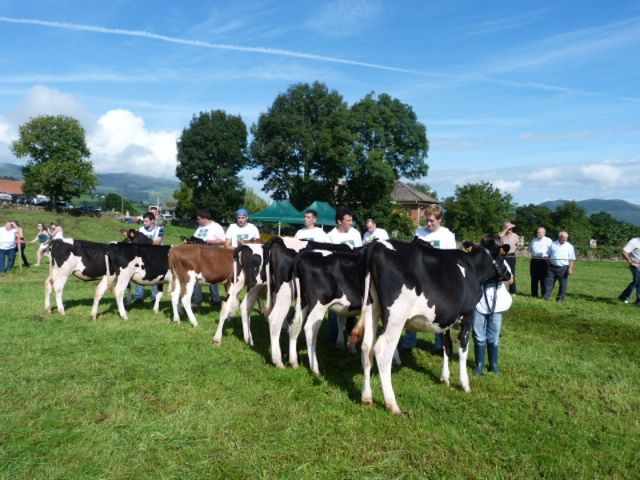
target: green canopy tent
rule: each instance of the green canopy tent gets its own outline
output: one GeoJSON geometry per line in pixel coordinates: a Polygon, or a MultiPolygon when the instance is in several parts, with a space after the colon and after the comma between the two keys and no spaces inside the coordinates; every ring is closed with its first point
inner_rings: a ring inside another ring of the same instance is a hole
{"type": "Polygon", "coordinates": [[[282,223],[289,224],[300,224],[304,223],[304,214],[295,209],[291,203],[287,201],[275,201],[265,209],[260,212],[251,215],[250,217],[252,221],[261,222],[267,222],[278,223],[278,235],[280,235],[281,225],[282,223]]]}
{"type": "Polygon", "coordinates": [[[310,209],[318,212],[318,218],[317,225],[328,226],[335,226],[336,222],[335,217],[336,211],[329,203],[322,201],[315,201],[312,203],[303,210],[303,212],[310,209]]]}

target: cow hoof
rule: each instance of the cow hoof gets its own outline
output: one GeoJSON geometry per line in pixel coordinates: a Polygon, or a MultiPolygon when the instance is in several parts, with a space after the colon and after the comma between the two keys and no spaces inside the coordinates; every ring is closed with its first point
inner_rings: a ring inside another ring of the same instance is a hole
{"type": "Polygon", "coordinates": [[[447,385],[448,386],[450,386],[450,380],[447,378],[441,378],[441,382],[447,385]]]}
{"type": "Polygon", "coordinates": [[[463,386],[462,388],[465,393],[471,393],[471,388],[468,386],[463,386]]]}
{"type": "Polygon", "coordinates": [[[397,415],[401,415],[402,412],[401,411],[397,405],[387,404],[389,403],[385,404],[392,414],[397,415]]]}
{"type": "Polygon", "coordinates": [[[363,397],[362,400],[362,404],[367,405],[372,405],[373,403],[372,398],[370,397],[363,397]]]}
{"type": "Polygon", "coordinates": [[[298,369],[299,367],[299,366],[298,362],[291,362],[290,364],[293,369],[298,369]]]}
{"type": "Polygon", "coordinates": [[[220,347],[221,343],[221,340],[219,339],[213,339],[213,345],[216,347],[220,347]]]}

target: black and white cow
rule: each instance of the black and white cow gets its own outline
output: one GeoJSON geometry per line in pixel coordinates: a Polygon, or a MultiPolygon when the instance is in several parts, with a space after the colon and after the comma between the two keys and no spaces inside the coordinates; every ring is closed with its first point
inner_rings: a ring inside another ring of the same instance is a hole
{"type": "Polygon", "coordinates": [[[339,315],[341,322],[339,326],[338,343],[344,345],[344,338],[342,334],[344,317],[354,316],[360,314],[363,306],[364,285],[366,270],[366,256],[367,247],[344,251],[342,245],[330,245],[333,250],[317,249],[301,251],[296,260],[294,268],[294,278],[297,295],[296,313],[294,317],[294,324],[301,326],[306,318],[305,332],[310,368],[314,373],[319,374],[319,367],[316,352],[317,336],[326,312],[331,311],[339,315]]]}
{"type": "Polygon", "coordinates": [[[238,296],[246,285],[248,291],[239,307],[241,313],[244,341],[253,347],[253,340],[250,327],[250,315],[260,294],[264,291],[266,286],[265,275],[263,268],[263,244],[245,244],[237,247],[233,252],[234,266],[234,279],[230,287],[226,301],[227,308],[221,311],[218,326],[213,338],[214,345],[219,346],[222,341],[224,322],[238,309],[238,296]]]}
{"type": "Polygon", "coordinates": [[[124,296],[131,282],[141,285],[159,285],[154,304],[154,312],[159,313],[159,306],[163,293],[163,284],[172,280],[168,257],[170,246],[130,243],[115,243],[107,245],[107,253],[109,260],[109,273],[116,276],[114,291],[120,317],[127,321],[128,317],[124,304],[124,296]]]}
{"type": "Polygon", "coordinates": [[[417,239],[411,244],[397,241],[375,242],[369,249],[367,256],[367,269],[364,297],[371,297],[371,308],[364,308],[359,323],[353,330],[350,341],[356,343],[362,338],[362,360],[364,372],[363,403],[372,403],[370,376],[374,352],[380,375],[386,406],[394,413],[400,413],[391,382],[391,369],[392,357],[404,327],[417,331],[430,331],[444,334],[443,366],[441,380],[449,385],[450,377],[448,362],[452,349],[450,330],[456,324],[462,325],[459,336],[460,380],[462,388],[466,391],[470,391],[466,364],[470,332],[473,324],[474,310],[482,294],[482,285],[493,277],[508,281],[510,274],[501,255],[508,251],[508,245],[501,247],[493,241],[484,240],[479,245],[465,244],[469,251],[436,249],[417,239]],[[386,326],[384,333],[376,339],[376,331],[380,317],[386,326]]]}
{"type": "MultiPolygon", "coordinates": [[[[99,303],[104,294],[116,277],[115,267],[109,265],[108,254],[108,244],[79,240],[65,239],[63,240],[52,240],[48,248],[50,252],[50,270],[49,275],[45,282],[45,312],[51,312],[50,295],[55,290],[57,310],[61,315],[65,314],[64,304],[62,299],[64,288],[70,276],[74,275],[84,281],[100,280],[96,288],[91,314],[92,319],[96,319],[98,315],[98,309],[99,303]]],[[[131,229],[122,231],[125,238],[122,242],[111,244],[117,246],[127,245],[129,243],[148,245],[152,242],[145,236],[135,230],[131,229]]]]}

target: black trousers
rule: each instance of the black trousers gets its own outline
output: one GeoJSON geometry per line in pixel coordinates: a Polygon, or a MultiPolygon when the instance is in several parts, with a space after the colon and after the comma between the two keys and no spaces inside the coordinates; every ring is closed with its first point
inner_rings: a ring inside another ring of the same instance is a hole
{"type": "Polygon", "coordinates": [[[545,278],[547,274],[548,270],[548,264],[547,259],[543,258],[532,258],[530,264],[531,288],[531,294],[534,298],[538,296],[539,286],[542,297],[544,296],[546,291],[545,286],[545,278]]]}
{"type": "Polygon", "coordinates": [[[25,253],[26,245],[27,244],[22,243],[18,243],[16,248],[21,256],[22,262],[25,267],[29,267],[30,266],[25,253]]]}
{"type": "Polygon", "coordinates": [[[514,255],[507,255],[505,258],[506,263],[508,264],[510,268],[512,273],[513,281],[514,282],[509,285],[509,293],[511,294],[515,294],[516,292],[516,256],[514,255]]]}
{"type": "Polygon", "coordinates": [[[568,266],[556,266],[550,265],[545,281],[546,281],[546,290],[544,296],[545,300],[548,300],[553,292],[556,280],[559,282],[560,287],[557,299],[560,300],[564,300],[566,296],[568,284],[568,266]]]}

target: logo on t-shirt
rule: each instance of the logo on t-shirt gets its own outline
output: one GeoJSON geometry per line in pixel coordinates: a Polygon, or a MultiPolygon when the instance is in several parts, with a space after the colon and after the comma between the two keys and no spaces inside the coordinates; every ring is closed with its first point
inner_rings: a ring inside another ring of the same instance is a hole
{"type": "Polygon", "coordinates": [[[440,248],[440,240],[433,240],[430,242],[434,248],[440,248]]]}

